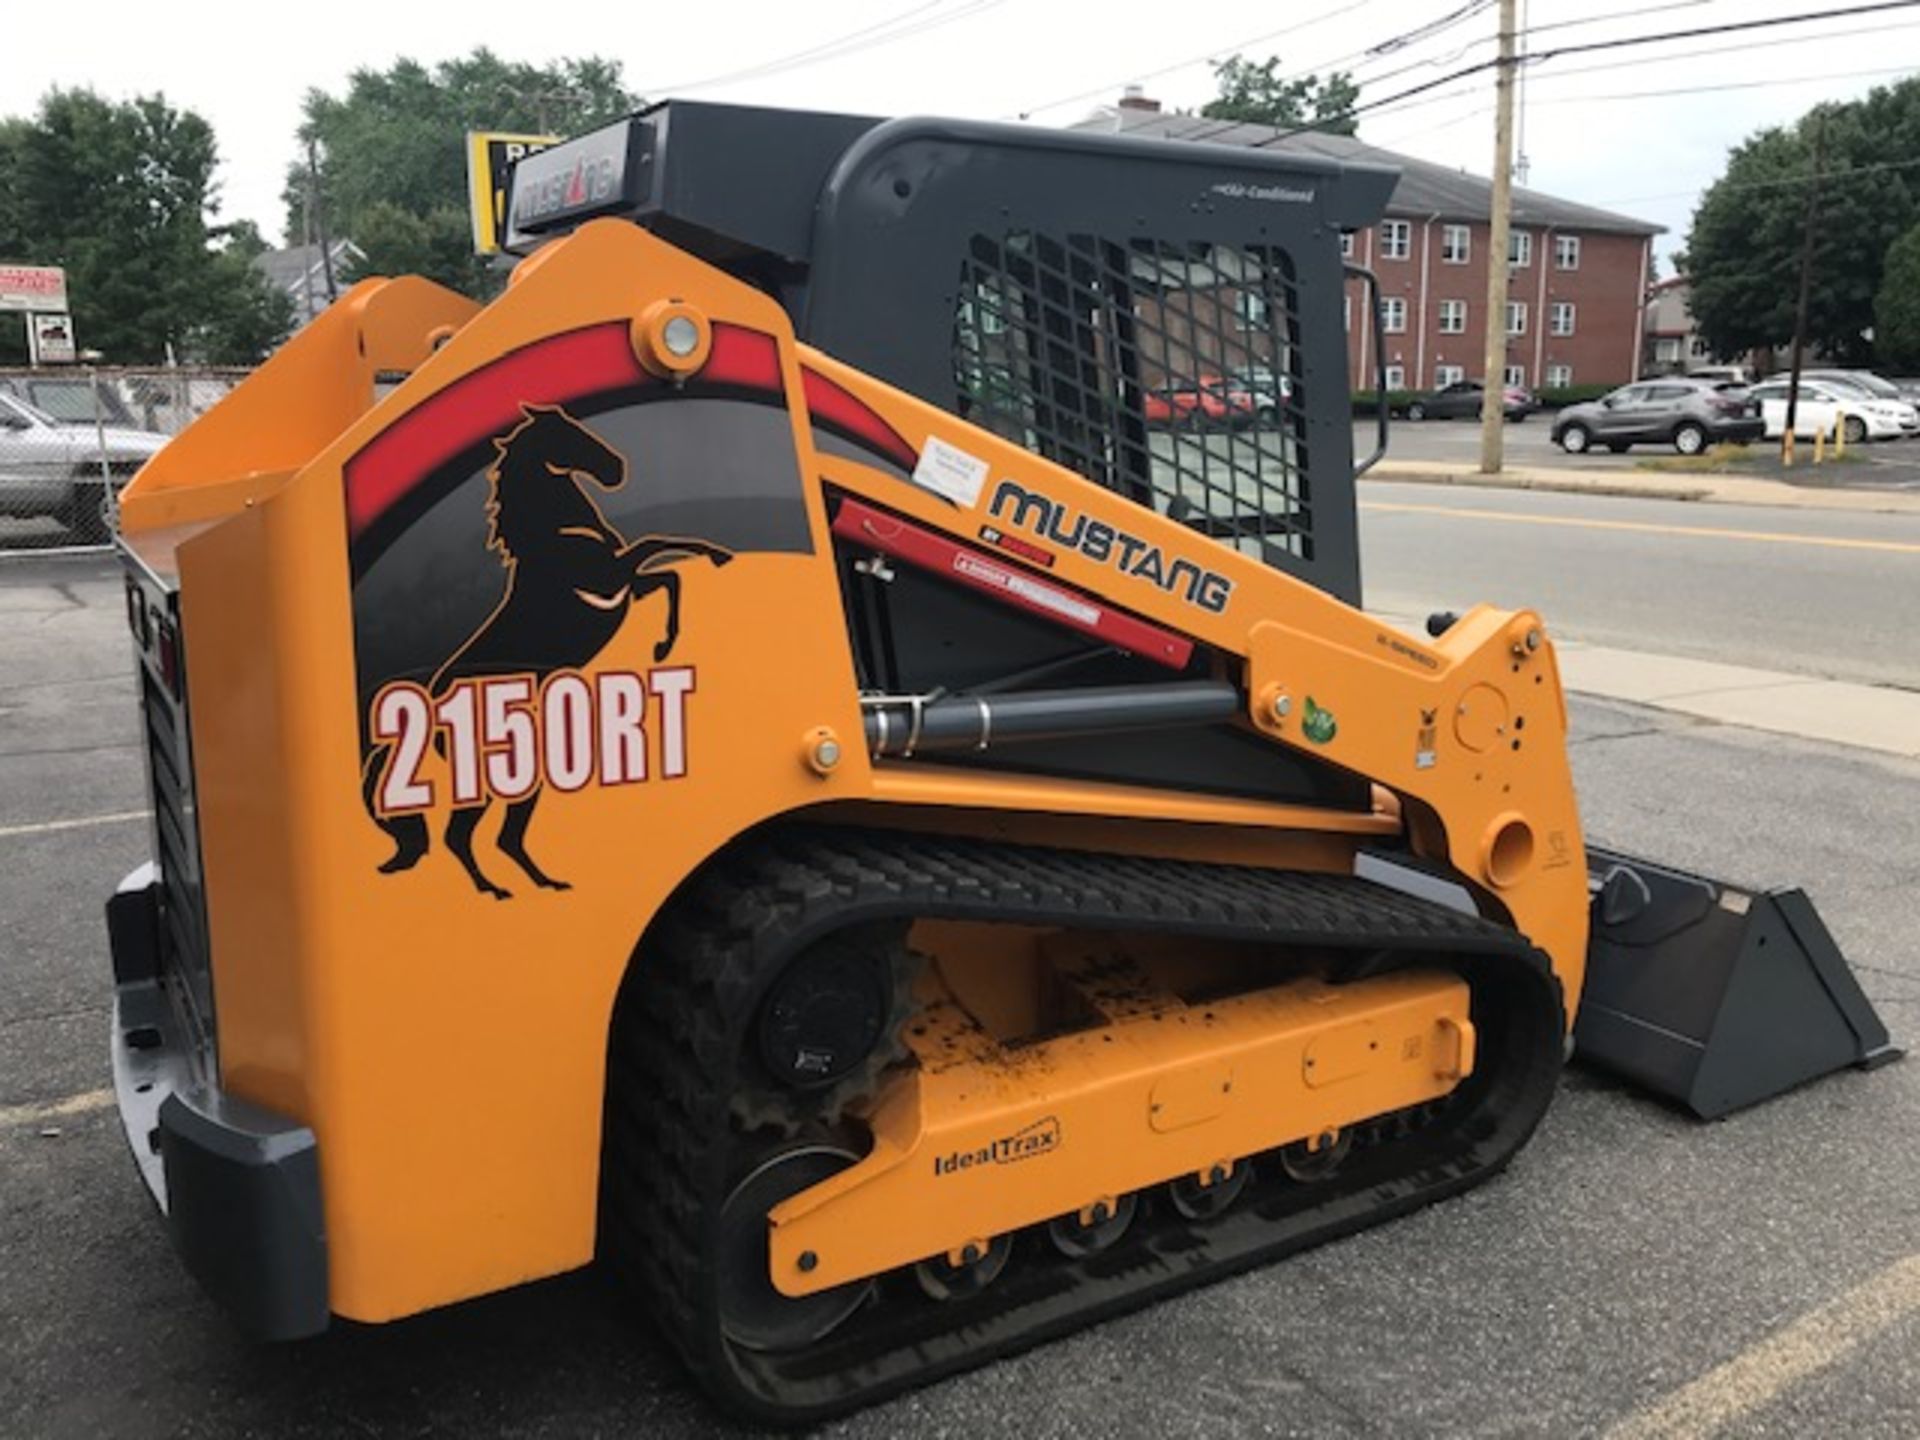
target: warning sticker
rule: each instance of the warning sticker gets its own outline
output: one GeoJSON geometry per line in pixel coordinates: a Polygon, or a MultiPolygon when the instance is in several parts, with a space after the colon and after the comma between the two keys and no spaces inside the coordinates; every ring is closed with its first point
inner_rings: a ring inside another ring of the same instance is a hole
{"type": "Polygon", "coordinates": [[[988,462],[930,435],[912,474],[914,483],[964,507],[975,506],[988,473],[988,462]]]}

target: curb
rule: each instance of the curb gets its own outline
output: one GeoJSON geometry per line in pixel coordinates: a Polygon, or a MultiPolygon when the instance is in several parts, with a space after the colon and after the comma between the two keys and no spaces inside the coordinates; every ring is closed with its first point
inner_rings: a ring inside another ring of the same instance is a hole
{"type": "Polygon", "coordinates": [[[1662,485],[1635,485],[1612,481],[1561,480],[1519,475],[1446,474],[1433,472],[1399,473],[1382,473],[1377,469],[1360,478],[1373,481],[1453,487],[1540,491],[1544,492],[1694,502],[1711,502],[1716,496],[1711,488],[1662,485]]]}
{"type": "Polygon", "coordinates": [[[1388,469],[1386,461],[1361,477],[1361,481],[1574,494],[1839,513],[1920,515],[1920,493],[1882,491],[1869,488],[1797,487],[1778,481],[1721,472],[1701,472],[1698,483],[1686,485],[1643,483],[1597,474],[1590,480],[1585,475],[1553,474],[1522,470],[1487,476],[1466,468],[1443,470],[1409,465],[1408,470],[1388,469]]]}

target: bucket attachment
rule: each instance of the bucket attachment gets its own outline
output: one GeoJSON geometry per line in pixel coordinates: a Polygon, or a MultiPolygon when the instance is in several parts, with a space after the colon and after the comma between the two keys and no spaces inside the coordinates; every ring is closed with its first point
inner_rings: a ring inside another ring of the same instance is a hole
{"type": "Polygon", "coordinates": [[[1901,1056],[1810,901],[1799,888],[1757,893],[1591,847],[1587,858],[1593,911],[1586,983],[1574,1030],[1578,1057],[1682,1104],[1700,1118],[1717,1118],[1844,1067],[1874,1068],[1901,1056]]]}

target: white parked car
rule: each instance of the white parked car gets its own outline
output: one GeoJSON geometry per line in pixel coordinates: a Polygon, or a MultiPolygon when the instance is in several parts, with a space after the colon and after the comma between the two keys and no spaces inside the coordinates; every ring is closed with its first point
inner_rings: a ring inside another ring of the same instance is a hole
{"type": "Polygon", "coordinates": [[[142,465],[168,443],[168,436],[146,431],[109,427],[102,430],[92,422],[67,424],[10,395],[0,394],[0,516],[11,518],[53,517],[81,539],[99,540],[102,533],[101,513],[109,483],[116,493],[142,465]]]}
{"type": "MultiPolygon", "coordinates": [[[[1838,422],[1848,443],[1920,433],[1920,409],[1903,401],[1879,399],[1858,388],[1802,378],[1795,422],[1795,437],[1809,438],[1822,433],[1832,435],[1838,422]]],[[[1785,380],[1772,380],[1752,388],[1749,396],[1760,403],[1767,438],[1778,438],[1785,433],[1789,386],[1785,380]]]]}

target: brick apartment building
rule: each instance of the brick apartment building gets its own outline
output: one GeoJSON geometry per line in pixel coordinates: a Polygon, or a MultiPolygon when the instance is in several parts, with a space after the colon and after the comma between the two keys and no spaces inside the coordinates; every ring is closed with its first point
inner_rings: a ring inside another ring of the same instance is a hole
{"type": "MultiPolygon", "coordinates": [[[[1131,95],[1076,126],[1138,136],[1279,149],[1344,162],[1369,163],[1399,170],[1400,178],[1380,225],[1342,237],[1347,255],[1380,276],[1388,389],[1424,389],[1482,375],[1491,185],[1487,179],[1368,145],[1352,137],[1314,133],[1287,135],[1273,128],[1161,112],[1157,102],[1131,95]]],[[[1506,382],[1534,388],[1625,383],[1640,374],[1644,305],[1656,225],[1517,187],[1513,195],[1506,382]]],[[[1373,388],[1376,357],[1360,284],[1352,282],[1347,299],[1351,377],[1355,389],[1373,388]]]]}

